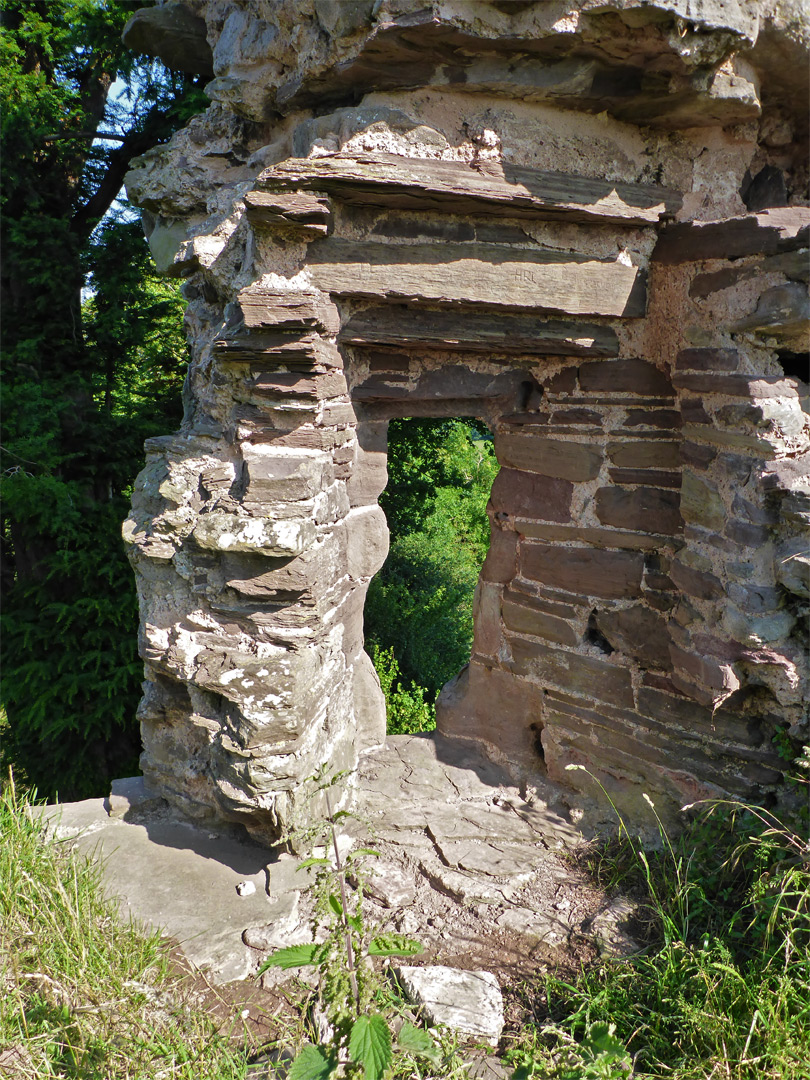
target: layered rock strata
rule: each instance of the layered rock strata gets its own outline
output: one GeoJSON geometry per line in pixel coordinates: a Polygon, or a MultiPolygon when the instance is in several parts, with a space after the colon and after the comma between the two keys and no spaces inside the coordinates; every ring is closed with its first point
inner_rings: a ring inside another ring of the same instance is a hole
{"type": "Polygon", "coordinates": [[[500,469],[490,500],[491,544],[477,590],[472,661],[439,698],[439,728],[446,736],[476,741],[531,786],[548,777],[566,786],[574,808],[592,795],[593,774],[633,819],[647,813],[641,794],[652,795],[665,815],[686,801],[721,792],[764,801],[783,793],[786,761],[806,738],[808,525],[810,521],[810,419],[807,414],[808,272],[807,117],[801,99],[810,31],[799,7],[786,4],[589,3],[457,2],[310,3],[191,0],[136,12],[126,38],[207,75],[213,105],[168,143],[142,158],[127,179],[159,265],[184,279],[191,360],[181,432],[150,441],[125,532],[139,584],[146,681],[141,714],[148,782],[189,815],[242,821],[256,837],[276,841],[307,808],[313,774],[348,770],[384,739],[384,701],[363,641],[362,613],[367,584],[385,560],[389,533],[377,500],[386,483],[387,424],[395,416],[478,416],[492,428],[500,469]]]}

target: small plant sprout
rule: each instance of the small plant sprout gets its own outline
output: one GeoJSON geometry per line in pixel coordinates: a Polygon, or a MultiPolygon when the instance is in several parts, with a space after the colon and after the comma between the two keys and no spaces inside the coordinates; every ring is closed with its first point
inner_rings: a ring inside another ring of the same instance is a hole
{"type": "MultiPolygon", "coordinates": [[[[411,957],[423,951],[420,943],[400,934],[380,931],[365,924],[362,911],[362,862],[379,854],[371,848],[359,848],[341,856],[337,822],[348,815],[343,811],[333,811],[329,790],[341,776],[325,780],[322,773],[312,777],[324,797],[327,818],[307,836],[328,840],[332,856],[312,856],[301,861],[299,869],[315,869],[313,943],[297,945],[277,950],[262,963],[257,972],[257,978],[270,968],[293,969],[314,966],[318,971],[317,1010],[325,1020],[320,1041],[303,1045],[288,1073],[289,1080],[325,1080],[334,1076],[380,1080],[388,1073],[395,1057],[390,1016],[394,1009],[380,1004],[383,998],[381,981],[373,966],[372,958],[411,957]],[[353,895],[347,885],[348,872],[360,883],[353,895]]],[[[430,1034],[406,1021],[397,1033],[396,1048],[406,1054],[436,1060],[440,1054],[430,1034]]]]}

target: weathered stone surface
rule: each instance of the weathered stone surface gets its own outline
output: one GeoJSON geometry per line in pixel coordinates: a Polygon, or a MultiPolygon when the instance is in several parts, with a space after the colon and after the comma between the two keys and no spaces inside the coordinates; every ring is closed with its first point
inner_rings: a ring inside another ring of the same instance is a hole
{"type": "MultiPolygon", "coordinates": [[[[476,597],[471,665],[439,698],[440,728],[518,769],[527,789],[548,774],[588,800],[597,790],[565,764],[585,764],[634,820],[645,813],[642,786],[670,809],[721,789],[744,797],[779,796],[778,762],[753,752],[748,730],[771,731],[773,715],[802,738],[810,680],[798,605],[806,593],[801,542],[810,520],[804,369],[808,228],[806,146],[807,20],[762,6],[665,2],[555,5],[436,3],[416,11],[388,4],[278,1],[268,13],[232,0],[194,0],[185,15],[172,3],[137,14],[128,33],[175,22],[145,48],[168,49],[181,21],[213,67],[210,109],[136,163],[128,182],[161,268],[184,279],[191,357],[181,432],[151,441],[124,534],[139,580],[146,689],[142,709],[145,774],[162,799],[203,821],[239,820],[264,841],[278,838],[308,806],[307,780],[323,765],[352,772],[382,739],[382,694],[363,646],[363,601],[387,551],[387,528],[377,501],[387,481],[387,425],[392,418],[476,416],[493,431],[500,470],[489,504],[492,538],[476,597]],[[725,747],[705,718],[725,699],[725,747]],[[695,736],[673,702],[695,710],[695,736]]],[[[524,849],[504,827],[496,843],[483,839],[496,820],[443,823],[439,812],[400,810],[431,848],[413,861],[458,894],[507,897],[500,870],[516,882],[524,849]]]]}
{"type": "Polygon", "coordinates": [[[279,557],[300,555],[313,542],[315,533],[313,524],[310,520],[276,522],[261,518],[252,518],[214,512],[207,515],[201,515],[193,531],[194,540],[202,548],[217,551],[238,551],[263,553],[279,557]]]}
{"type": "Polygon", "coordinates": [[[798,206],[766,210],[758,214],[732,218],[726,221],[686,222],[672,226],[662,233],[653,255],[654,260],[668,264],[716,258],[721,254],[726,260],[757,254],[773,254],[807,245],[807,238],[810,233],[810,208],[798,206]]]}
{"type": "Polygon", "coordinates": [[[503,599],[503,619],[505,627],[518,633],[539,637],[559,644],[575,647],[578,643],[578,636],[570,623],[538,609],[532,602],[530,597],[509,593],[503,599]]]}
{"type": "Polygon", "coordinates": [[[315,195],[303,194],[276,194],[258,191],[246,192],[245,201],[248,220],[252,225],[271,229],[281,235],[308,240],[327,235],[331,222],[331,211],[328,201],[315,195]]]}
{"type": "Polygon", "coordinates": [[[494,481],[490,497],[492,511],[501,522],[507,518],[534,518],[560,522],[571,521],[571,504],[573,485],[568,481],[502,467],[494,481]]]}
{"type": "Polygon", "coordinates": [[[205,21],[182,3],[169,2],[153,8],[140,8],[131,16],[124,29],[122,37],[126,45],[134,52],[159,57],[169,69],[209,76],[213,74],[213,55],[207,40],[205,21]]]}
{"type": "Polygon", "coordinates": [[[682,476],[680,509],[684,521],[717,531],[723,530],[727,513],[725,503],[716,486],[699,477],[692,470],[684,469],[682,476]]]}
{"type": "Polygon", "coordinates": [[[670,667],[669,638],[665,619],[658,614],[639,604],[629,608],[613,611],[597,612],[595,618],[596,626],[614,649],[626,655],[635,657],[646,667],[666,668],[670,667]]]}
{"type": "Polygon", "coordinates": [[[188,960],[219,984],[246,977],[256,966],[255,956],[241,941],[244,926],[284,919],[294,908],[301,882],[292,882],[292,875],[272,898],[266,891],[268,849],[233,837],[211,835],[211,828],[199,827],[156,813],[137,822],[108,816],[103,799],[49,807],[43,813],[59,837],[72,840],[84,854],[104,858],[103,881],[107,894],[120,898],[123,918],[133,918],[176,939],[188,960]],[[253,895],[237,896],[236,886],[245,879],[256,886],[253,895]]]}
{"type": "Polygon", "coordinates": [[[442,1024],[463,1035],[475,1037],[496,1045],[504,1025],[503,1004],[499,986],[495,976],[485,971],[463,971],[441,966],[415,967],[402,965],[396,968],[396,974],[409,1000],[420,1007],[428,1024],[442,1024]]]}
{"type": "Polygon", "coordinates": [[[739,364],[739,352],[734,349],[704,348],[690,348],[679,350],[676,360],[676,370],[695,371],[737,371],[739,364]]]}
{"type": "Polygon", "coordinates": [[[396,909],[412,904],[415,898],[416,890],[413,874],[408,872],[396,864],[377,859],[364,876],[364,890],[366,894],[377,900],[387,908],[396,909]]]}
{"type": "Polygon", "coordinates": [[[542,644],[509,635],[508,639],[512,653],[512,669],[518,674],[531,676],[541,682],[579,695],[588,699],[595,699],[624,707],[633,707],[633,694],[629,670],[575,652],[551,648],[542,644]]]}
{"type": "Polygon", "coordinates": [[[668,469],[675,468],[680,464],[679,455],[679,447],[677,443],[668,441],[662,441],[632,442],[628,440],[621,442],[608,442],[607,453],[609,458],[617,466],[641,468],[657,468],[668,469]]]}
{"type": "Polygon", "coordinates": [[[398,345],[404,343],[432,349],[462,348],[466,351],[510,354],[614,356],[619,349],[615,331],[601,325],[477,311],[461,313],[450,311],[424,311],[417,308],[404,309],[394,305],[367,309],[352,317],[341,330],[340,340],[347,344],[363,346],[387,344],[398,345]]]}
{"type": "Polygon", "coordinates": [[[564,255],[552,248],[527,249],[479,244],[430,246],[348,242],[329,239],[314,247],[307,266],[317,287],[336,295],[367,297],[389,297],[396,300],[416,299],[437,303],[462,303],[538,309],[577,315],[606,315],[636,317],[644,313],[646,300],[643,275],[637,268],[578,255],[564,255]]]}
{"type": "Polygon", "coordinates": [[[579,381],[581,389],[587,393],[599,392],[604,393],[634,393],[639,395],[664,396],[673,395],[672,386],[666,374],[652,364],[642,360],[633,359],[629,360],[603,361],[583,364],[579,370],[579,381]]]}
{"type": "Polygon", "coordinates": [[[623,529],[635,530],[663,535],[674,535],[681,527],[678,493],[665,489],[646,487],[623,488],[616,486],[599,489],[596,494],[596,513],[601,523],[623,529]]]}
{"type": "Polygon", "coordinates": [[[574,221],[591,220],[640,225],[656,222],[678,199],[676,194],[650,185],[611,184],[581,177],[569,177],[511,166],[498,173],[472,169],[458,162],[405,158],[384,153],[355,157],[340,155],[289,161],[262,174],[258,183],[268,186],[283,183],[339,193],[344,200],[374,205],[395,206],[418,211],[444,205],[459,213],[507,215],[516,217],[563,218],[574,221]]]}
{"type": "Polygon", "coordinates": [[[482,568],[482,579],[488,581],[506,583],[513,579],[517,563],[517,534],[511,531],[497,528],[491,530],[490,546],[482,568]]]}
{"type": "Polygon", "coordinates": [[[537,472],[549,476],[575,482],[591,480],[597,476],[602,462],[602,453],[598,448],[588,444],[565,440],[550,440],[537,435],[503,434],[496,437],[496,453],[500,462],[513,468],[537,472]]]}
{"type": "Polygon", "coordinates": [[[587,548],[565,548],[529,543],[522,545],[520,567],[523,575],[548,587],[562,589],[585,596],[615,599],[639,595],[644,559],[636,553],[598,550],[587,548]]]}

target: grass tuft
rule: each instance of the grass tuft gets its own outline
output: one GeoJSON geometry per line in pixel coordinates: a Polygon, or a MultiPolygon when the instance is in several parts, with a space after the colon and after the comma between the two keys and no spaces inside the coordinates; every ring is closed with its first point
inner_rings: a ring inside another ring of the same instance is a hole
{"type": "Polygon", "coordinates": [[[675,841],[669,837],[660,821],[661,851],[645,852],[622,825],[622,836],[597,852],[591,867],[601,884],[621,885],[640,899],[647,944],[640,954],[621,960],[605,960],[570,985],[551,975],[524,988],[523,1001],[535,1020],[510,1050],[516,1078],[626,1077],[684,1080],[806,1080],[810,1077],[810,846],[798,833],[761,808],[720,800],[703,808],[675,841]],[[610,1031],[611,1045],[593,1056],[594,1032],[610,1031]],[[617,1046],[627,1051],[623,1062],[617,1046]]]}
{"type": "Polygon", "coordinates": [[[236,1080],[247,1075],[246,1057],[233,1049],[206,1016],[184,1006],[180,979],[170,971],[167,949],[158,934],[148,934],[120,920],[116,903],[103,897],[100,866],[76,853],[67,842],[57,840],[38,818],[33,799],[19,790],[10,773],[0,793],[0,1074],[26,1080],[61,1078],[72,1080],[198,1080],[236,1080]]]}

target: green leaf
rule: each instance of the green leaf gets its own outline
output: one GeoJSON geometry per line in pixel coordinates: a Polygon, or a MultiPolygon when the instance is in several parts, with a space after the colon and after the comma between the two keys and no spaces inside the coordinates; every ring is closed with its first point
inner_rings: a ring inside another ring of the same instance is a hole
{"type": "Polygon", "coordinates": [[[308,1043],[303,1048],[294,1061],[288,1074],[288,1080],[326,1080],[336,1071],[337,1063],[332,1057],[327,1057],[320,1048],[308,1043]]]}
{"type": "Polygon", "coordinates": [[[298,871],[307,869],[313,866],[326,866],[331,865],[329,860],[325,858],[318,858],[312,857],[302,861],[297,867],[298,871]]]}
{"type": "Polygon", "coordinates": [[[270,968],[277,967],[287,970],[305,966],[313,966],[318,964],[320,960],[319,953],[321,946],[314,943],[293,946],[281,949],[275,952],[262,963],[256,973],[257,977],[270,968]]]}
{"type": "Polygon", "coordinates": [[[381,857],[381,853],[375,849],[369,848],[359,848],[353,850],[348,853],[344,861],[347,864],[361,857],[381,857]]]}
{"type": "Polygon", "coordinates": [[[328,899],[330,907],[335,914],[342,918],[343,916],[343,908],[340,899],[334,894],[330,894],[328,899]]]}
{"type": "Polygon", "coordinates": [[[385,1071],[392,1060],[392,1050],[390,1032],[386,1021],[382,1015],[375,1014],[369,1017],[365,1016],[359,1018],[353,1025],[349,1042],[349,1055],[352,1060],[363,1064],[366,1080],[381,1080],[385,1071]]]}
{"type": "Polygon", "coordinates": [[[375,956],[413,956],[423,952],[423,946],[419,942],[399,934],[391,933],[377,936],[369,943],[368,954],[375,956]]]}
{"type": "Polygon", "coordinates": [[[398,1037],[398,1045],[404,1051],[426,1057],[434,1064],[438,1064],[441,1058],[439,1050],[431,1036],[424,1030],[406,1021],[400,1030],[398,1037]]]}

